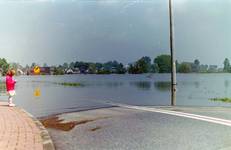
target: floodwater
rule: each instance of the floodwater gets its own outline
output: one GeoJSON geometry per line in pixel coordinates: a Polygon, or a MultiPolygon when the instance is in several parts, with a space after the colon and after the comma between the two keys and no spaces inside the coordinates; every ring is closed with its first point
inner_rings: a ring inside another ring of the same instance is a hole
{"type": "MultiPolygon", "coordinates": [[[[16,90],[17,95],[14,98],[14,102],[19,106],[25,109],[37,117],[39,117],[59,113],[105,107],[109,106],[108,102],[122,103],[136,105],[153,105],[157,106],[164,105],[170,105],[170,74],[153,74],[131,75],[116,75],[75,75],[53,76],[21,76],[15,77],[17,81],[16,90]],[[80,82],[83,86],[66,86],[55,83],[62,83],[65,82],[80,82]]],[[[231,104],[227,103],[210,101],[209,98],[222,97],[231,97],[231,74],[177,74],[177,105],[188,106],[231,106],[231,104]]],[[[0,99],[7,102],[7,96],[5,92],[5,85],[0,83],[0,99]]],[[[0,79],[4,83],[4,76],[0,79]]]]}

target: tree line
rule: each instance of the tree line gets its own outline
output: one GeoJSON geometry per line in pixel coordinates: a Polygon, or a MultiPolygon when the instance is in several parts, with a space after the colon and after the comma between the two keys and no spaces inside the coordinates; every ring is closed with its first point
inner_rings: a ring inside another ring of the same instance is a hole
{"type": "MultiPolygon", "coordinates": [[[[59,66],[59,68],[61,68],[65,70],[68,68],[75,70],[76,68],[78,69],[80,73],[99,74],[109,74],[113,73],[118,74],[123,74],[127,73],[132,74],[153,73],[170,73],[171,71],[171,56],[166,54],[165,54],[155,57],[152,61],[151,57],[145,56],[142,57],[136,61],[127,65],[126,66],[119,62],[115,61],[109,61],[105,63],[97,63],[78,61],[69,63],[63,63],[65,64],[59,66]]],[[[231,73],[231,66],[230,62],[228,58],[227,57],[224,61],[224,67],[219,69],[217,65],[213,65],[201,64],[199,60],[200,59],[196,59],[192,62],[183,62],[179,63],[176,59],[176,69],[177,73],[224,73],[228,72],[231,73]]]]}
{"type": "MultiPolygon", "coordinates": [[[[165,55],[160,55],[156,57],[152,60],[150,57],[146,56],[142,57],[136,61],[127,65],[125,65],[122,63],[115,60],[113,61],[109,61],[104,63],[96,62],[97,63],[90,62],[78,61],[69,63],[65,63],[61,65],[55,66],[53,66],[54,70],[54,74],[64,74],[73,73],[96,74],[123,74],[127,73],[131,74],[154,73],[170,73],[171,71],[171,56],[169,55],[163,54],[165,55]]],[[[196,59],[192,62],[183,62],[179,63],[176,59],[176,69],[178,73],[203,73],[224,72],[231,73],[231,66],[230,62],[228,58],[226,58],[223,63],[225,67],[221,68],[217,68],[219,67],[215,65],[208,65],[200,64],[200,60],[196,59]]],[[[5,58],[0,58],[0,71],[2,75],[5,75],[9,67],[13,67],[12,66],[16,69],[19,64],[13,63],[8,63],[5,58]]],[[[28,68],[26,69],[32,68],[37,64],[32,62],[31,66],[27,65],[22,68],[28,68]]],[[[42,66],[45,67],[49,67],[46,63],[42,66]]]]}
{"type": "MultiPolygon", "coordinates": [[[[73,62],[69,64],[65,63],[61,67],[65,69],[68,68],[74,69],[78,68],[80,73],[99,74],[109,74],[114,73],[119,74],[123,74],[127,73],[132,74],[153,73],[170,73],[171,71],[171,56],[169,55],[163,54],[165,55],[160,55],[156,57],[152,60],[150,57],[146,56],[142,57],[136,61],[125,66],[125,65],[116,61],[109,61],[105,63],[80,62],[79,61],[73,62]]],[[[229,68],[230,73],[231,71],[231,67],[230,63],[226,61],[225,65],[223,69],[218,68],[218,66],[214,65],[208,65],[200,64],[200,60],[196,59],[192,62],[183,62],[179,63],[176,59],[176,71],[179,73],[210,73],[221,72],[225,72],[226,68],[229,68]]]]}

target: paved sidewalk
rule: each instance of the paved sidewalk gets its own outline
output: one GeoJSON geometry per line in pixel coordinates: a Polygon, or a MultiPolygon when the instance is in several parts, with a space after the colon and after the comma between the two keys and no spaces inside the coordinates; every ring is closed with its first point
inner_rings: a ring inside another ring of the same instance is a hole
{"type": "Polygon", "coordinates": [[[19,108],[15,107],[8,107],[6,102],[0,102],[0,150],[43,150],[43,146],[42,139],[40,135],[40,131],[31,117],[28,116],[28,114],[20,110],[19,108]]]}

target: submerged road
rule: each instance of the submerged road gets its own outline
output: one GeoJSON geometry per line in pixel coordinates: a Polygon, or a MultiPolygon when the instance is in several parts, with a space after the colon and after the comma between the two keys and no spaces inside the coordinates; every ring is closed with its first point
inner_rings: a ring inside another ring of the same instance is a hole
{"type": "MultiPolygon", "coordinates": [[[[186,112],[183,112],[188,109],[177,108],[178,111],[170,111],[169,108],[157,108],[133,106],[128,105],[116,104],[120,107],[102,109],[59,115],[59,117],[67,122],[70,121],[79,121],[83,119],[101,118],[91,122],[77,126],[70,131],[66,132],[50,129],[49,130],[53,139],[57,149],[76,150],[132,150],[203,150],[231,150],[231,121],[227,118],[220,119],[213,116],[206,116],[202,114],[197,115],[186,112]]],[[[229,114],[231,110],[219,108],[218,114],[222,109],[222,113],[229,114]]],[[[204,113],[210,109],[203,109],[204,113]]],[[[191,112],[194,108],[190,108],[191,112]]],[[[216,111],[217,108],[212,108],[216,111]]]]}

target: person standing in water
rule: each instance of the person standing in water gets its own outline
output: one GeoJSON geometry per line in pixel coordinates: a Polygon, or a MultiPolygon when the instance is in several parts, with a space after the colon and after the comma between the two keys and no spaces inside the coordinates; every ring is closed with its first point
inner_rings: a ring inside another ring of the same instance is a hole
{"type": "Polygon", "coordinates": [[[9,96],[8,100],[8,104],[10,107],[14,107],[15,105],[13,102],[13,95],[14,97],[16,93],[15,92],[15,88],[16,80],[13,79],[14,74],[15,76],[15,71],[13,69],[9,69],[11,70],[8,70],[6,78],[6,87],[7,93],[9,96]]]}

